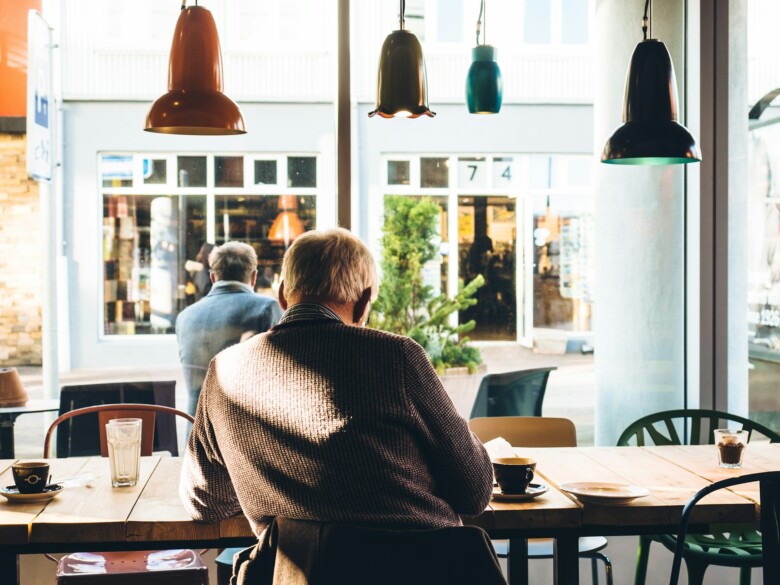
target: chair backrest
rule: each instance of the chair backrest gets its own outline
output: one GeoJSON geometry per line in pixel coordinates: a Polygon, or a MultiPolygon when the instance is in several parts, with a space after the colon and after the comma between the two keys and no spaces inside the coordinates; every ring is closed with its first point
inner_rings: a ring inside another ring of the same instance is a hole
{"type": "Polygon", "coordinates": [[[94,445],[99,446],[98,452],[104,457],[108,456],[105,426],[109,420],[120,418],[142,418],[142,428],[141,455],[146,456],[153,454],[153,440],[155,429],[155,422],[157,413],[175,416],[181,416],[191,423],[195,421],[188,413],[166,406],[150,404],[101,404],[103,405],[90,406],[70,411],[58,417],[50,426],[46,434],[44,442],[44,458],[50,458],[51,437],[54,431],[60,424],[80,416],[88,416],[94,414],[98,417],[98,424],[92,439],[94,445]],[[95,442],[96,434],[99,439],[99,443],[95,442]]]}
{"type": "Polygon", "coordinates": [[[377,585],[429,585],[433,583],[496,585],[507,585],[489,538],[482,529],[472,526],[449,527],[429,530],[392,530],[335,523],[325,523],[277,518],[278,538],[278,551],[274,568],[274,582],[314,585],[362,585],[366,583],[377,585]]]}
{"type": "Polygon", "coordinates": [[[780,434],[765,426],[740,416],[724,412],[704,409],[682,409],[658,412],[642,417],[628,426],[618,439],[618,446],[671,445],[693,445],[714,444],[714,430],[721,428],[733,428],[737,426],[748,431],[750,440],[755,432],[774,442],[780,442],[780,434]]]}
{"type": "Polygon", "coordinates": [[[677,534],[675,553],[670,581],[670,585],[678,585],[681,564],[685,545],[685,538],[691,514],[697,502],[712,492],[740,484],[756,482],[760,482],[760,528],[762,539],[763,573],[763,585],[776,585],[780,569],[780,471],[771,471],[745,475],[740,477],[735,477],[715,482],[698,491],[688,502],[683,509],[679,528],[677,534]]]}
{"type": "Polygon", "coordinates": [[[544,396],[550,372],[558,368],[548,367],[523,370],[497,374],[488,374],[482,378],[472,410],[470,418],[501,416],[541,416],[544,396]]]}
{"type": "MultiPolygon", "coordinates": [[[[59,415],[80,408],[105,404],[131,403],[136,404],[156,404],[175,408],[175,380],[161,381],[114,382],[109,383],[74,385],[66,385],[61,388],[59,415]]],[[[90,414],[66,422],[57,430],[57,453],[59,457],[86,456],[99,454],[94,438],[98,433],[98,414],[90,414]]],[[[175,416],[167,413],[162,413],[157,416],[155,428],[154,451],[168,451],[173,455],[178,455],[178,445],[175,420],[175,416]]]]}
{"type": "Polygon", "coordinates": [[[523,416],[483,417],[471,419],[468,423],[470,428],[483,443],[501,436],[515,447],[577,447],[576,429],[574,423],[567,418],[523,416]]]}

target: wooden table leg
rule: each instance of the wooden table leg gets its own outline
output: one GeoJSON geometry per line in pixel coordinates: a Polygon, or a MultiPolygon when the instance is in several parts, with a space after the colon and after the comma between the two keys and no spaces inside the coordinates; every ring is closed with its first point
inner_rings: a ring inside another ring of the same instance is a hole
{"type": "Polygon", "coordinates": [[[528,560],[528,546],[527,539],[523,538],[513,538],[509,540],[509,546],[507,560],[507,580],[510,585],[529,585],[528,560]]]}
{"type": "Polygon", "coordinates": [[[578,539],[576,536],[567,536],[554,539],[554,583],[557,585],[579,585],[579,572],[578,539]]]}
{"type": "Polygon", "coordinates": [[[9,576],[13,578],[7,582],[13,585],[20,585],[19,557],[15,554],[2,552],[0,555],[0,575],[3,575],[3,580],[4,584],[9,576]]]}

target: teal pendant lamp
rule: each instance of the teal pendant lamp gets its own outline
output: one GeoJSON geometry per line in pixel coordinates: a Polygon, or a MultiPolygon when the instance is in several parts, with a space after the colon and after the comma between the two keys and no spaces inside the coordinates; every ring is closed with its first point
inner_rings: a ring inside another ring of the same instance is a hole
{"type": "Polygon", "coordinates": [[[624,124],[617,129],[606,143],[600,161],[609,164],[636,165],[661,165],[694,163],[702,159],[696,139],[677,119],[677,91],[672,60],[664,44],[656,39],[647,39],[648,25],[648,7],[651,0],[645,0],[645,9],[642,28],[645,39],[636,46],[630,62],[625,89],[623,120],[624,124]]]}
{"type": "Polygon", "coordinates": [[[473,114],[494,114],[499,113],[502,104],[503,92],[503,83],[500,69],[496,61],[496,52],[495,48],[485,43],[486,33],[486,23],[485,0],[481,0],[480,11],[477,26],[476,38],[477,46],[472,49],[472,63],[469,69],[466,81],[466,99],[469,112],[473,114]],[[485,19],[485,27],[482,28],[483,15],[485,19]],[[484,36],[480,45],[480,32],[484,36]]]}
{"type": "Polygon", "coordinates": [[[369,118],[378,115],[384,118],[416,118],[423,115],[432,117],[436,114],[430,110],[427,104],[427,77],[422,48],[416,36],[404,28],[405,0],[400,0],[400,29],[393,32],[386,38],[382,47],[378,72],[376,109],[368,114],[369,118]]]}

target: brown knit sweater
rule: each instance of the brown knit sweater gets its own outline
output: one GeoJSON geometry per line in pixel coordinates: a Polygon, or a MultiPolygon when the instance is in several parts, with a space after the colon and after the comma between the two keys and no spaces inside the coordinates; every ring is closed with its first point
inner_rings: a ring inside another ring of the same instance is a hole
{"type": "Polygon", "coordinates": [[[354,523],[391,528],[429,528],[460,524],[459,515],[477,515],[486,508],[492,489],[492,469],[487,453],[455,410],[422,348],[411,339],[374,330],[348,326],[328,319],[279,324],[270,331],[219,353],[210,366],[197,409],[196,421],[187,447],[180,487],[181,497],[194,520],[215,521],[243,511],[256,533],[271,516],[354,523]]]}

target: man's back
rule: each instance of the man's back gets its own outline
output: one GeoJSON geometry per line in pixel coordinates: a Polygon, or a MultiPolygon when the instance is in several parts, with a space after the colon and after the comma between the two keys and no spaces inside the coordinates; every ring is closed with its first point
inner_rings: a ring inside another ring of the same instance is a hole
{"type": "Polygon", "coordinates": [[[275,299],[251,293],[247,286],[236,283],[224,282],[213,287],[207,296],[184,310],[178,317],[176,323],[176,332],[181,362],[183,366],[185,382],[192,400],[190,411],[194,414],[195,404],[211,359],[222,350],[241,341],[245,334],[250,335],[266,331],[277,323],[283,312],[275,299]]]}
{"type": "MultiPolygon", "coordinates": [[[[210,468],[208,507],[196,511],[204,516],[226,514],[235,508],[233,489],[250,521],[256,528],[264,516],[280,516],[317,520],[342,521],[388,527],[421,528],[458,524],[458,514],[480,514],[490,495],[492,471],[486,455],[448,399],[422,348],[407,338],[335,322],[323,321],[279,324],[269,332],[222,353],[214,360],[202,397],[190,448],[199,464],[210,468]],[[206,462],[221,461],[219,468],[230,471],[229,478],[206,462]],[[218,453],[201,452],[198,445],[207,450],[218,444],[218,453]]],[[[196,485],[199,470],[186,480],[196,485]]]]}

